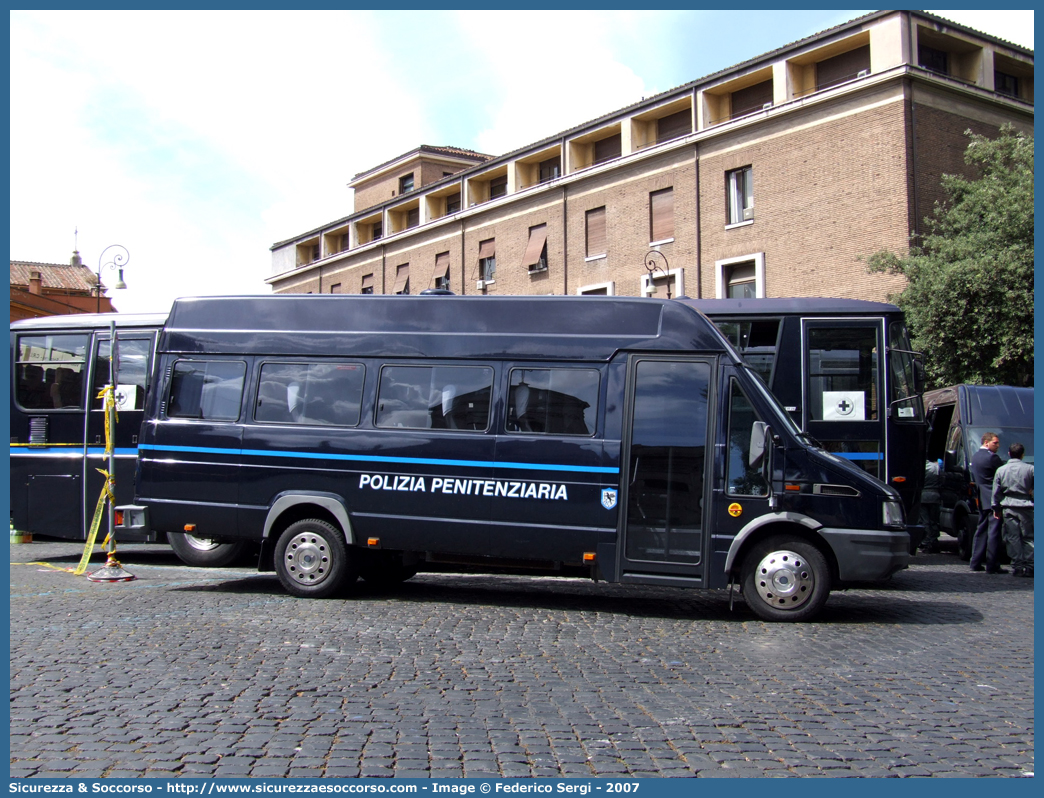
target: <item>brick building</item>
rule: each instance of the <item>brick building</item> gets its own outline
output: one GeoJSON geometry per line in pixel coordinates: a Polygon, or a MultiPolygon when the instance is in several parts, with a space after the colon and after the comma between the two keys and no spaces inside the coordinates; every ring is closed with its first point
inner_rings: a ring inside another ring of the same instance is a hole
{"type": "Polygon", "coordinates": [[[10,320],[80,313],[111,312],[115,310],[109,297],[104,296],[104,285],[100,298],[97,277],[88,267],[84,266],[78,252],[74,252],[68,264],[53,264],[10,260],[10,320]]]}
{"type": "Polygon", "coordinates": [[[834,296],[881,301],[902,288],[901,277],[866,273],[864,258],[880,249],[903,251],[941,196],[940,174],[963,172],[967,130],[990,135],[1007,122],[1033,132],[1033,52],[917,11],[881,10],[498,157],[427,145],[354,177],[355,212],[273,246],[271,284],[275,292],[348,293],[417,293],[426,288],[446,287],[460,294],[587,294],[649,295],[670,289],[673,296],[834,296]]]}

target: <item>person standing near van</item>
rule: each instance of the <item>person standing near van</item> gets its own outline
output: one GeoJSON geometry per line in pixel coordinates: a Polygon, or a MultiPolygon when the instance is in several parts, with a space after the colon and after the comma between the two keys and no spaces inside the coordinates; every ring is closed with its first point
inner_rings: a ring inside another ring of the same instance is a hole
{"type": "Polygon", "coordinates": [[[1009,573],[998,566],[998,558],[1001,540],[1001,522],[999,518],[995,518],[992,505],[994,476],[1003,462],[997,454],[1000,443],[999,438],[995,433],[987,432],[982,435],[980,448],[972,457],[970,469],[979,493],[980,517],[973,540],[970,566],[972,571],[985,571],[989,573],[1009,573]],[[982,564],[985,558],[985,570],[982,564]]]}
{"type": "Polygon", "coordinates": [[[1010,459],[998,469],[995,475],[992,507],[995,519],[1003,519],[1003,537],[1013,568],[1013,576],[1033,578],[1033,489],[1034,467],[1023,462],[1024,445],[1016,442],[1009,447],[1010,459]]]}
{"type": "Polygon", "coordinates": [[[925,536],[920,546],[921,551],[928,553],[937,553],[941,550],[939,543],[941,506],[943,482],[943,476],[941,468],[942,460],[927,460],[926,464],[924,484],[921,496],[920,507],[920,520],[925,529],[925,536]]]}

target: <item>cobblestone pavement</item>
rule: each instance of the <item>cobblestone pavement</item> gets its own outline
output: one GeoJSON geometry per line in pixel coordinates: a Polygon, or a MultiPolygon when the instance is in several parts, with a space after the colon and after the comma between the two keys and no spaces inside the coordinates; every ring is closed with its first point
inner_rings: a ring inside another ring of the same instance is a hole
{"type": "MultiPolygon", "coordinates": [[[[423,574],[392,591],[361,586],[348,600],[301,600],[285,595],[275,578],[245,567],[208,570],[182,566],[164,546],[122,547],[119,558],[138,580],[108,585],[33,565],[11,564],[11,777],[444,777],[1025,776],[1033,772],[1033,580],[971,572],[951,554],[922,556],[885,586],[834,593],[817,623],[799,625],[761,623],[738,598],[731,612],[726,592],[624,587],[570,579],[423,574]]],[[[38,542],[11,546],[12,564],[39,560],[70,568],[79,560],[80,545],[38,542]]]]}

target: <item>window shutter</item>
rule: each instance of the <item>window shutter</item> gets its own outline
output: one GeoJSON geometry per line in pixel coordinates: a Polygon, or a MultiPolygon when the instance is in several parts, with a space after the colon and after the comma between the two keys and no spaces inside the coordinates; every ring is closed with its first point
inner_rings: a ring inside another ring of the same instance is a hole
{"type": "Polygon", "coordinates": [[[657,143],[666,141],[686,135],[692,132],[691,109],[685,109],[676,113],[657,119],[657,143]]]}
{"type": "Polygon", "coordinates": [[[666,240],[674,237],[673,188],[650,193],[651,239],[653,242],[666,240]]]}
{"type": "Polygon", "coordinates": [[[372,274],[363,275],[361,287],[364,289],[368,288],[372,289],[374,286],[374,275],[372,274]]]}
{"type": "Polygon", "coordinates": [[[397,267],[396,279],[393,290],[393,294],[402,294],[406,289],[408,284],[409,274],[409,264],[404,264],[397,267]]]}
{"type": "Polygon", "coordinates": [[[434,278],[447,278],[450,265],[450,256],[448,252],[440,253],[436,256],[434,278]]]}
{"type": "Polygon", "coordinates": [[[595,164],[600,163],[620,157],[622,152],[622,142],[621,135],[618,133],[595,142],[594,149],[595,164]]]}
{"type": "Polygon", "coordinates": [[[480,259],[495,257],[495,239],[490,239],[480,242],[478,257],[480,259]]]}
{"type": "Polygon", "coordinates": [[[815,65],[817,90],[821,90],[846,81],[855,79],[860,71],[864,70],[869,71],[871,67],[870,58],[870,44],[821,61],[815,65]]]}
{"type": "Polygon", "coordinates": [[[746,114],[754,112],[762,109],[764,105],[773,103],[773,82],[771,79],[758,84],[733,92],[731,96],[732,104],[732,119],[746,114]]]}
{"type": "Polygon", "coordinates": [[[607,245],[606,234],[606,211],[605,206],[586,212],[586,257],[592,257],[606,254],[607,245]]]}
{"type": "Polygon", "coordinates": [[[547,239],[547,224],[530,228],[530,232],[529,241],[524,256],[522,265],[524,268],[531,269],[538,265],[547,239]]]}

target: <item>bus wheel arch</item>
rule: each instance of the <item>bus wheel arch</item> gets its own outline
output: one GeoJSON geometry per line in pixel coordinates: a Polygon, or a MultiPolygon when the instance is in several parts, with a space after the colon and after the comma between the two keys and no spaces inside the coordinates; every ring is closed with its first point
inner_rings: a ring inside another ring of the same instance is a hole
{"type": "Polygon", "coordinates": [[[273,557],[275,544],[284,530],[295,522],[308,518],[313,518],[325,521],[338,528],[341,532],[347,545],[351,546],[354,542],[354,535],[347,508],[342,498],[334,494],[320,494],[297,491],[287,491],[277,495],[271,503],[264,523],[258,571],[272,571],[274,566],[273,557]]]}
{"type": "Polygon", "coordinates": [[[742,543],[734,559],[732,573],[737,575],[744,599],[753,612],[766,621],[804,621],[812,619],[823,608],[833,585],[838,581],[838,567],[833,553],[828,544],[814,531],[806,526],[790,523],[771,523],[752,531],[742,543]]]}

